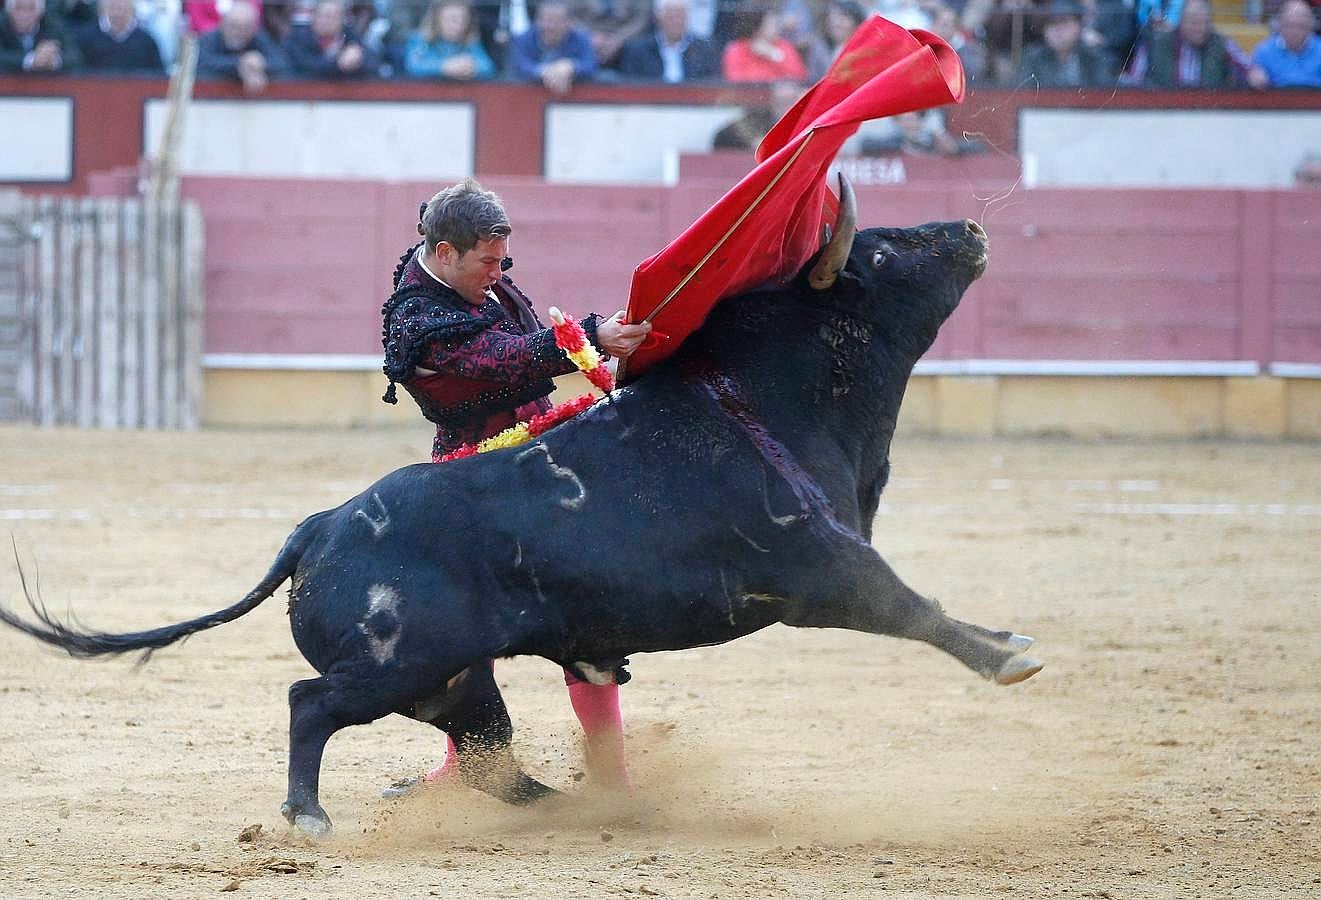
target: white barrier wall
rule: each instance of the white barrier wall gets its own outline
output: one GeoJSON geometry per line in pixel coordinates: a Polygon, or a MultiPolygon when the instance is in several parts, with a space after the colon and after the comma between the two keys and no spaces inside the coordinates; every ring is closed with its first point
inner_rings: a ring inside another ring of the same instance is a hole
{"type": "Polygon", "coordinates": [[[72,179],[73,129],[73,100],[67,97],[35,98],[0,97],[0,162],[0,182],[64,182],[72,179]]]}
{"type": "Polygon", "coordinates": [[[1291,187],[1294,183],[1294,173],[1308,154],[1321,154],[1321,113],[1310,111],[1081,110],[1051,109],[1023,109],[1020,114],[1020,145],[1026,186],[1218,188],[1252,189],[1291,187]]]}
{"type": "Polygon", "coordinates": [[[669,184],[676,183],[678,153],[709,152],[715,132],[742,115],[742,107],[726,105],[700,107],[652,104],[578,104],[556,103],[546,106],[545,179],[554,182],[594,183],[669,184]]]}
{"type": "MultiPolygon", "coordinates": [[[[397,179],[431,179],[470,175],[474,172],[475,108],[469,103],[316,102],[267,100],[193,100],[186,118],[179,166],[184,175],[397,179]]],[[[166,102],[154,99],[146,103],[144,146],[153,156],[165,121],[166,102]]]]}

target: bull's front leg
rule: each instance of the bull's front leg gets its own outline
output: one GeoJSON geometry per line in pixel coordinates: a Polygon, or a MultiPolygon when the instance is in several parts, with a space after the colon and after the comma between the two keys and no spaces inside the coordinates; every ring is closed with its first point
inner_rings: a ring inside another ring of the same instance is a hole
{"type": "Polygon", "coordinates": [[[801,574],[800,583],[789,585],[785,597],[798,598],[786,602],[785,624],[800,627],[840,628],[923,641],[947,652],[979,674],[1000,684],[1014,684],[1033,676],[1044,664],[1023,654],[1033,643],[1031,638],[1008,631],[994,631],[948,617],[937,602],[924,597],[907,586],[871,547],[858,543],[841,548],[836,541],[829,549],[816,547],[812,553],[804,553],[803,559],[825,558],[831,561],[824,570],[817,568],[801,574]]]}

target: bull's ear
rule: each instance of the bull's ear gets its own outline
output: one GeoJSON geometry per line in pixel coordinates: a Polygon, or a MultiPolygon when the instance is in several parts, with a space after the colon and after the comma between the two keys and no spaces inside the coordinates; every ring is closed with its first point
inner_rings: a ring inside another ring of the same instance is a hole
{"type": "Polygon", "coordinates": [[[808,284],[815,290],[824,290],[831,287],[847,262],[855,235],[856,221],[856,198],[848,180],[841,172],[839,176],[840,194],[840,205],[833,236],[808,276],[808,284]]]}

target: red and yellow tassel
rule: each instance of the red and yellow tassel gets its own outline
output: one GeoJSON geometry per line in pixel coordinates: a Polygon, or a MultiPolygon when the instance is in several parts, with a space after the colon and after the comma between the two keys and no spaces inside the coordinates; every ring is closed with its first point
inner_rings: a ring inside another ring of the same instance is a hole
{"type": "MultiPolygon", "coordinates": [[[[519,423],[475,444],[465,444],[440,458],[441,463],[499,449],[521,445],[539,436],[546,431],[593,405],[596,399],[591,395],[584,395],[557,405],[546,412],[519,423]]],[[[576,321],[563,315],[557,308],[551,307],[548,312],[553,322],[553,331],[556,343],[593,385],[605,394],[615,389],[613,376],[587,338],[582,326],[576,321]]]]}

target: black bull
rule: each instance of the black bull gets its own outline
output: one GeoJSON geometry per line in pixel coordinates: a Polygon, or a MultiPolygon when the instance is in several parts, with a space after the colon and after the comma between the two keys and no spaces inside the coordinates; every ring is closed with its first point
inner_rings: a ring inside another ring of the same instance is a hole
{"type": "Polygon", "coordinates": [[[889,472],[888,451],[907,378],[966,289],[985,267],[985,234],[971,221],[855,232],[844,220],[834,242],[787,289],[759,290],[723,302],[676,355],[624,390],[528,445],[438,465],[413,465],[391,473],[336,509],[312,515],[293,531],[263,581],[235,606],[179,625],[120,635],[82,631],[52,618],[29,592],[37,624],[0,607],[2,621],[78,657],[152,650],[244,615],[292,578],[290,619],[294,640],[320,676],[292,684],[288,798],[281,811],[312,835],[327,832],[330,822],[317,797],[324,744],[339,729],[397,713],[430,723],[453,736],[467,783],[511,802],[527,802],[552,791],[521,771],[510,753],[511,722],[485,658],[531,654],[573,669],[590,680],[621,678],[627,654],[719,644],[772,625],[840,628],[920,640],[942,649],[984,677],[1003,683],[1022,681],[1042,666],[1023,654],[1031,639],[957,621],[904,584],[870,545],[872,521],[889,472]]]}

